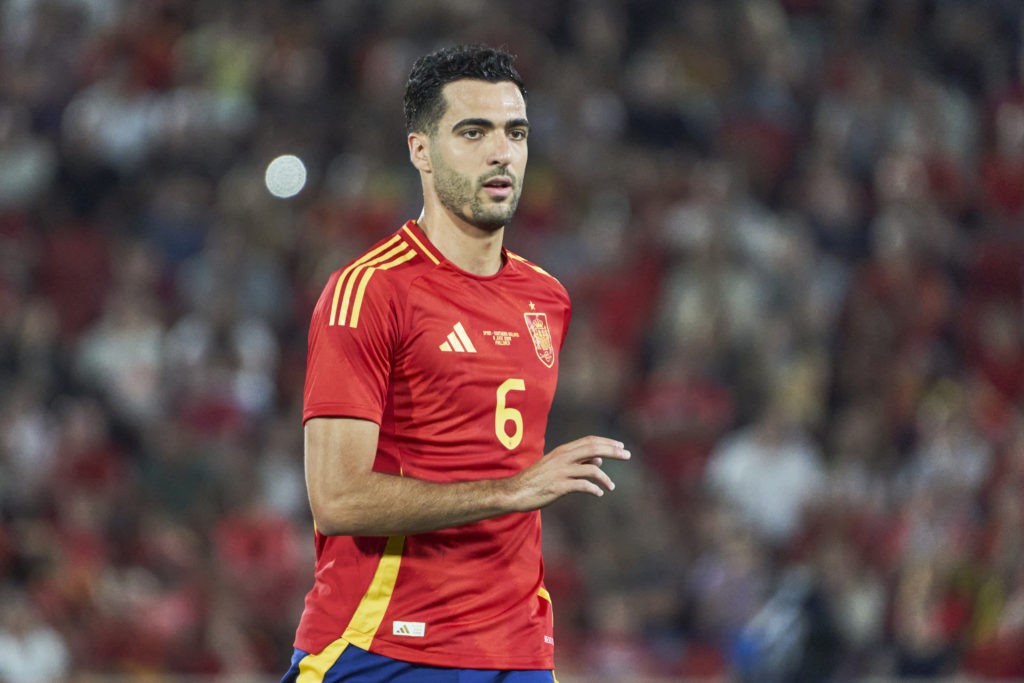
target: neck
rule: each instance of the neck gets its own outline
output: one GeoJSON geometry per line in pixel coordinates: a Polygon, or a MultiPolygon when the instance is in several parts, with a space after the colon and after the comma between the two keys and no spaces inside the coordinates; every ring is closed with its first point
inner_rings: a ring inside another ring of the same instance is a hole
{"type": "Polygon", "coordinates": [[[432,210],[427,206],[417,221],[419,226],[438,250],[451,262],[461,269],[478,276],[490,276],[496,274],[502,266],[502,247],[504,228],[493,231],[487,231],[476,227],[442,209],[432,210]]]}

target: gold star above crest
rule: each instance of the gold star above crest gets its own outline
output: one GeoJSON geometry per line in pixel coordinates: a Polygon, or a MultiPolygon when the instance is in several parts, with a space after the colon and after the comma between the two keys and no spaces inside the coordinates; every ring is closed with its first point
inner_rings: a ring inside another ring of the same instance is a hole
{"type": "Polygon", "coordinates": [[[531,301],[529,304],[530,310],[533,311],[536,309],[536,305],[531,301]]]}

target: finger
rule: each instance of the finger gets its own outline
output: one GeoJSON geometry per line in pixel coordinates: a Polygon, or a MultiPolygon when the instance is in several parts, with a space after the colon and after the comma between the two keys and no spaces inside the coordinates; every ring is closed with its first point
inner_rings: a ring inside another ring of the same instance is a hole
{"type": "Polygon", "coordinates": [[[564,444],[564,447],[575,449],[598,449],[608,446],[615,448],[620,448],[624,447],[623,442],[611,438],[594,435],[588,435],[574,440],[564,444]]]}
{"type": "Polygon", "coordinates": [[[585,478],[603,486],[604,489],[611,491],[615,489],[615,485],[607,473],[599,467],[592,465],[582,465],[577,472],[577,478],[585,478]]]}
{"type": "Polygon", "coordinates": [[[606,491],[590,480],[585,478],[573,479],[571,490],[574,492],[586,493],[598,497],[602,497],[606,491]]]}
{"type": "Polygon", "coordinates": [[[565,453],[568,458],[581,461],[596,457],[605,457],[620,460],[630,460],[631,454],[621,442],[601,437],[586,437],[566,444],[558,449],[565,453]]]}
{"type": "Polygon", "coordinates": [[[630,451],[620,446],[616,447],[603,447],[590,450],[580,454],[578,457],[582,458],[581,463],[590,460],[594,460],[603,461],[604,458],[619,460],[628,460],[632,457],[630,451]]]}

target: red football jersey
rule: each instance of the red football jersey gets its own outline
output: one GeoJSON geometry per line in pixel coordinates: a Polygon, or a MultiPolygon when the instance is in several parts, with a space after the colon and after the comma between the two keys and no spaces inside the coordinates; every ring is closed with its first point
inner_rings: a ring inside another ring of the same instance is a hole
{"type": "MultiPolygon", "coordinates": [[[[546,422],[556,386],[558,357],[570,318],[570,299],[558,280],[506,249],[502,270],[490,277],[473,276],[447,261],[412,220],[329,279],[311,318],[303,419],[336,415],[373,420],[381,426],[374,470],[441,483],[511,476],[543,457],[546,422]]],[[[297,633],[296,648],[311,653],[323,653],[325,661],[346,642],[391,658],[431,665],[491,669],[553,669],[552,607],[543,580],[540,512],[509,514],[437,532],[391,537],[316,536],[316,574],[297,633]]]]}

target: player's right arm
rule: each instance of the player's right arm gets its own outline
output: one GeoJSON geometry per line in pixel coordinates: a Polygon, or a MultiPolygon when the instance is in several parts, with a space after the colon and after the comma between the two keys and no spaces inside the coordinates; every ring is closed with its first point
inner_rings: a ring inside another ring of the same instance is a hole
{"type": "Polygon", "coordinates": [[[622,443],[605,437],[589,436],[559,446],[524,471],[512,477],[453,483],[437,483],[372,471],[380,427],[373,421],[349,418],[315,418],[307,421],[305,428],[305,465],[307,489],[316,528],[323,534],[370,536],[407,535],[457,526],[504,514],[538,509],[569,493],[580,492],[598,496],[615,487],[601,467],[603,458],[625,460],[631,456],[622,443]]]}

